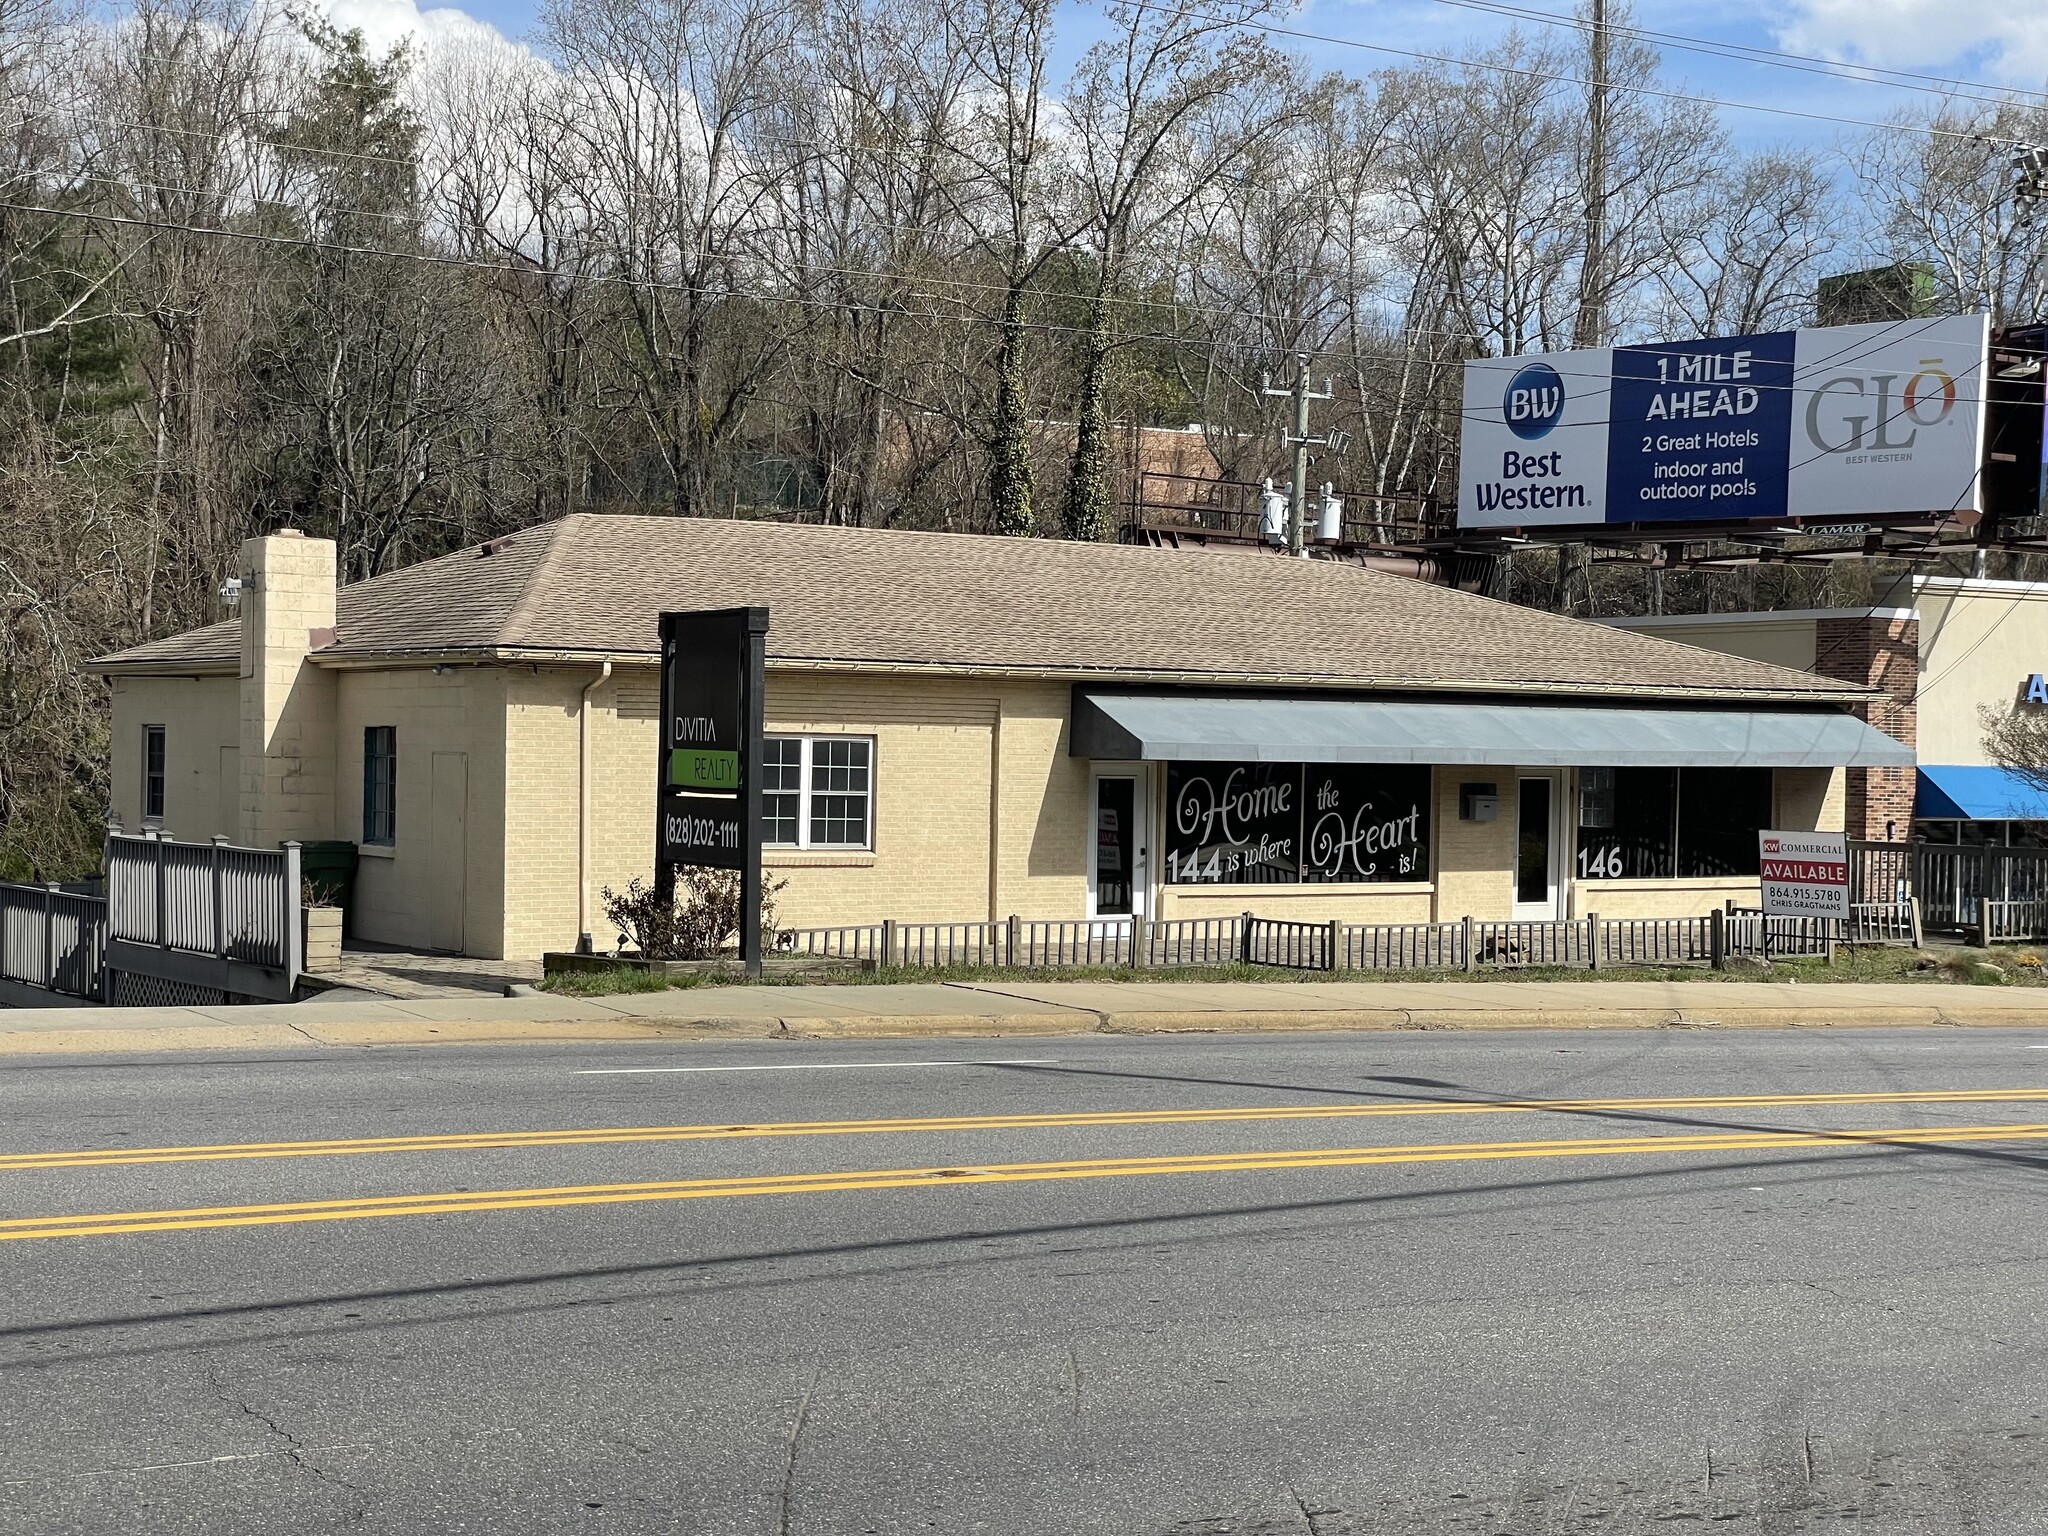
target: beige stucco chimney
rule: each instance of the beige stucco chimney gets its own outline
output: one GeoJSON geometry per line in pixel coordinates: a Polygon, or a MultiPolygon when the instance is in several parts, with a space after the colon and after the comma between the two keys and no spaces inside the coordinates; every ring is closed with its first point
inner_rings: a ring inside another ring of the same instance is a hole
{"type": "Polygon", "coordinates": [[[333,644],[336,608],[336,546],[332,540],[309,538],[292,529],[245,541],[241,549],[240,815],[239,842],[257,847],[336,836],[335,677],[308,662],[309,653],[333,644]]]}

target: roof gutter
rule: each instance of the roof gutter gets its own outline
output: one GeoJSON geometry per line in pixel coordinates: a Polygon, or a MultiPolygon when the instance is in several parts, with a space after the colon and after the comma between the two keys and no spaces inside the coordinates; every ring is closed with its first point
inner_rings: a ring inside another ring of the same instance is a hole
{"type": "MultiPolygon", "coordinates": [[[[1465,693],[1498,697],[1505,693],[1592,698],[1628,697],[1727,702],[1853,703],[1879,695],[1882,690],[1843,683],[1815,689],[1714,688],[1680,685],[1636,685],[1482,679],[1427,679],[1148,668],[1067,668],[769,656],[767,670],[777,673],[939,677],[1002,681],[1099,682],[1126,684],[1376,690],[1390,692],[1465,693]]],[[[526,647],[501,647],[460,651],[315,654],[308,659],[327,669],[367,669],[406,665],[612,665],[653,668],[660,663],[656,652],[526,647]]]]}
{"type": "MultiPolygon", "coordinates": [[[[1881,695],[1880,689],[1843,683],[1817,689],[1709,688],[1696,686],[1473,679],[1430,679],[1148,668],[1102,669],[777,657],[768,657],[767,670],[778,673],[937,677],[1000,681],[1090,682],[1128,685],[1370,690],[1386,692],[1596,698],[1622,697],[1703,702],[1855,703],[1881,695]]],[[[314,653],[307,660],[327,670],[362,670],[432,666],[535,665],[657,667],[659,655],[648,651],[503,647],[460,650],[314,653]]],[[[105,674],[180,677],[236,674],[237,663],[151,661],[110,665],[88,663],[83,670],[105,674]]]]}

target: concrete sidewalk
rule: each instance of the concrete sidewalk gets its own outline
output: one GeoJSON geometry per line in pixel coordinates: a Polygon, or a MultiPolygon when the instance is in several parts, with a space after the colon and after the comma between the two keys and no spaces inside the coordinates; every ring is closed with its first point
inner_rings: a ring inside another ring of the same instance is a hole
{"type": "Polygon", "coordinates": [[[903,985],[716,987],[591,999],[546,995],[411,1000],[336,994],[290,1006],[15,1010],[0,1012],[0,1055],[144,1053],[184,1050],[263,1050],[507,1041],[988,1036],[1107,1032],[1754,1027],[2011,1026],[2048,1024],[2048,990],[1921,984],[1722,982],[1328,982],[1291,983],[940,983],[903,985]]]}

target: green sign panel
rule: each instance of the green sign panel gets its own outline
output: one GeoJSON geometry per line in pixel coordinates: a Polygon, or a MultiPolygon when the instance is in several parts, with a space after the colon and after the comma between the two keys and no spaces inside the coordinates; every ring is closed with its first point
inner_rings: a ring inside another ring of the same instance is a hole
{"type": "Polygon", "coordinates": [[[702,750],[694,747],[679,747],[671,750],[669,786],[680,789],[716,791],[736,791],[740,784],[740,757],[737,751],[702,750]]]}

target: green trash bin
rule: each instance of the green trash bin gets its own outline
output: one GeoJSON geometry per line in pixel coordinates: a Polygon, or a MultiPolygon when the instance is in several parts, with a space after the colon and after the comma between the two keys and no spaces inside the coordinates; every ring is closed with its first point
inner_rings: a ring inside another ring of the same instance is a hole
{"type": "Polygon", "coordinates": [[[343,930],[346,935],[354,932],[354,889],[359,857],[356,843],[343,840],[322,840],[303,843],[300,857],[301,875],[315,902],[324,905],[339,905],[343,910],[343,930]]]}

